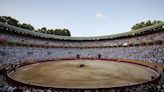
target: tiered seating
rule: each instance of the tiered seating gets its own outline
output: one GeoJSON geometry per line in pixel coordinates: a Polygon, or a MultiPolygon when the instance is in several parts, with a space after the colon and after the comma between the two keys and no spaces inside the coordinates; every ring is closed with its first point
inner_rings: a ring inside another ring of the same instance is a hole
{"type": "Polygon", "coordinates": [[[75,48],[40,48],[26,47],[22,47],[4,46],[0,46],[1,62],[2,63],[12,63],[12,64],[16,63],[20,63],[25,61],[29,61],[36,60],[40,61],[56,59],[69,58],[76,58],[76,55],[80,55],[81,58],[98,58],[98,55],[101,55],[103,59],[104,58],[118,58],[134,60],[146,61],[156,63],[163,65],[164,63],[164,46],[163,46],[157,45],[159,46],[151,46],[147,47],[145,46],[137,47],[133,47],[111,48],[89,48],[85,49],[75,48]]]}

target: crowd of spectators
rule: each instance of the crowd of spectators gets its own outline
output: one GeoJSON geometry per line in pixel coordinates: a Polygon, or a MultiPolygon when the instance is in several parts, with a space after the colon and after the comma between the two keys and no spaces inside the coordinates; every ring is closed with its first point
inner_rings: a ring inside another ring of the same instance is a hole
{"type": "Polygon", "coordinates": [[[164,65],[164,47],[160,45],[156,46],[147,46],[133,47],[129,47],[111,48],[88,48],[84,49],[78,48],[39,48],[27,47],[11,46],[7,46],[1,45],[0,48],[0,63],[3,64],[13,64],[22,63],[26,61],[40,61],[57,59],[66,58],[76,58],[76,55],[79,55],[81,59],[82,58],[98,58],[99,55],[101,55],[101,58],[113,58],[126,59],[133,60],[144,61],[161,64],[162,65],[164,65]]]}

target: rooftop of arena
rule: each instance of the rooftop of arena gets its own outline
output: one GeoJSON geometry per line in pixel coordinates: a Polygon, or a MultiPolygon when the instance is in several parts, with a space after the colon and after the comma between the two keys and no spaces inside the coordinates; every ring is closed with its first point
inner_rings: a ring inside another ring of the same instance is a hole
{"type": "Polygon", "coordinates": [[[131,31],[118,34],[112,35],[99,36],[87,37],[75,37],[61,36],[49,34],[46,34],[32,31],[17,27],[7,24],[0,22],[0,28],[2,29],[4,28],[8,30],[9,31],[14,31],[14,32],[26,35],[29,35],[37,37],[52,39],[63,40],[79,41],[85,41],[100,40],[113,39],[125,37],[135,36],[148,33],[153,32],[158,30],[156,29],[159,29],[164,28],[164,22],[156,24],[146,27],[131,31]]]}

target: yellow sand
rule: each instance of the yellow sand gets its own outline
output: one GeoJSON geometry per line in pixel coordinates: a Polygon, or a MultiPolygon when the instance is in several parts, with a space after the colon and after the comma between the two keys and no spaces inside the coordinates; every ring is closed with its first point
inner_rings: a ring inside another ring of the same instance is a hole
{"type": "Polygon", "coordinates": [[[46,86],[53,87],[72,88],[93,88],[112,87],[130,85],[138,83],[141,83],[150,80],[152,75],[157,75],[155,72],[145,67],[137,65],[126,63],[115,62],[111,61],[95,60],[64,60],[66,61],[61,61],[47,62],[34,64],[22,67],[18,69],[14,72],[10,74],[10,77],[18,81],[31,84],[46,86]],[[80,68],[79,65],[84,63],[85,67],[80,68]]]}

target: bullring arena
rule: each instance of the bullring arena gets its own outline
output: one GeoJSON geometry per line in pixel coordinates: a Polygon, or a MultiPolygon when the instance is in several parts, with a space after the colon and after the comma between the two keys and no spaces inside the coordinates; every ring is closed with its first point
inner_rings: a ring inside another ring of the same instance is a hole
{"type": "Polygon", "coordinates": [[[6,85],[14,89],[25,90],[29,89],[32,92],[37,92],[35,91],[43,92],[49,90],[56,92],[122,92],[162,92],[163,88],[164,79],[163,75],[164,71],[164,23],[160,23],[150,26],[136,30],[132,32],[128,32],[115,35],[111,35],[94,37],[68,37],[39,33],[27,30],[13,26],[8,24],[0,23],[0,61],[1,75],[0,79],[2,85],[6,85]]]}
{"type": "Polygon", "coordinates": [[[18,81],[20,81],[24,83],[54,87],[61,88],[107,88],[112,87],[125,86],[132,85],[145,82],[152,80],[152,76],[156,78],[157,77],[159,76],[158,73],[153,70],[148,69],[142,66],[124,63],[108,61],[98,60],[66,60],[64,61],[39,63],[25,66],[18,69],[14,72],[10,74],[9,73],[10,77],[18,81]],[[86,66],[80,67],[80,66],[82,64],[86,66]],[[127,77],[122,77],[122,76],[126,76],[127,77]],[[136,70],[135,72],[132,70],[136,70]]]}

